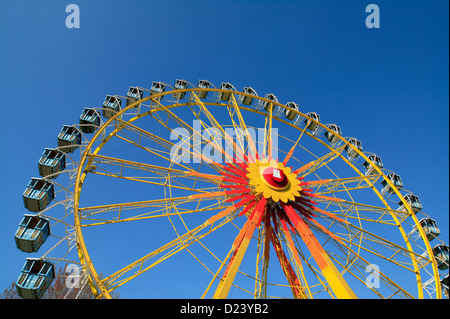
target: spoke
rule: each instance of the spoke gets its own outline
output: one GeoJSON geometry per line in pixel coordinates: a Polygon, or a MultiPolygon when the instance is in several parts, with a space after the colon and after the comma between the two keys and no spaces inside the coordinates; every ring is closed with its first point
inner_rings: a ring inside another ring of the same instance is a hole
{"type": "Polygon", "coordinates": [[[393,263],[414,273],[416,272],[413,268],[409,268],[403,265],[413,265],[413,263],[406,263],[393,259],[397,254],[401,255],[409,260],[412,254],[414,259],[425,261],[431,261],[417,253],[411,251],[407,248],[401,246],[362,228],[350,223],[346,225],[352,229],[346,228],[347,234],[342,234],[339,238],[343,241],[351,245],[357,246],[358,248],[366,251],[380,258],[393,263]],[[375,245],[381,248],[392,250],[393,254],[389,257],[386,256],[386,252],[379,252],[372,246],[375,245]],[[358,244],[353,243],[353,239],[357,237],[360,236],[361,240],[358,244]]]}
{"type": "MultiPolygon", "coordinates": [[[[351,246],[344,245],[346,254],[350,253],[354,255],[353,260],[349,266],[345,266],[339,262],[334,254],[330,254],[333,260],[349,273],[361,282],[361,283],[366,284],[366,267],[371,263],[361,256],[360,253],[352,249],[351,246]],[[354,273],[350,270],[350,266],[351,266],[360,272],[360,276],[354,273]]],[[[384,273],[378,269],[377,273],[380,279],[385,285],[388,288],[396,294],[400,292],[404,294],[404,297],[409,298],[414,298],[398,284],[391,279],[384,273]]],[[[376,290],[371,288],[372,291],[380,296],[382,295],[376,290]]],[[[347,258],[339,257],[346,263],[347,263],[347,258]]],[[[378,257],[384,257],[380,255],[372,252],[371,252],[378,257]]],[[[414,273],[416,272],[411,269],[407,269],[414,273]]],[[[396,266],[400,266],[397,263],[396,266]]]]}
{"type": "Polygon", "coordinates": [[[306,129],[303,129],[297,140],[294,145],[293,145],[283,161],[283,165],[286,166],[289,160],[292,156],[298,144],[304,133],[306,129]]]}
{"type": "Polygon", "coordinates": [[[313,188],[317,188],[316,193],[320,195],[332,194],[340,192],[347,192],[360,189],[368,188],[372,188],[374,183],[380,178],[380,175],[370,175],[368,176],[359,176],[346,178],[336,179],[331,179],[326,182],[318,182],[317,185],[311,184],[310,187],[313,188]]]}
{"type": "Polygon", "coordinates": [[[302,218],[299,217],[291,206],[283,204],[283,206],[288,216],[294,224],[295,227],[308,248],[317,264],[330,285],[337,298],[352,299],[358,298],[356,296],[335,266],[326,252],[302,218]]]}
{"type": "MultiPolygon", "coordinates": [[[[193,109],[192,111],[201,124],[204,128],[206,130],[210,128],[199,118],[201,111],[207,117],[209,121],[212,125],[212,128],[216,128],[220,130],[222,135],[225,137],[226,141],[230,143],[232,147],[236,150],[237,154],[241,156],[244,161],[247,162],[247,157],[244,153],[243,149],[237,146],[233,139],[219,123],[216,119],[210,112],[206,106],[198,97],[193,91],[192,96],[194,100],[200,107],[200,113],[196,113],[193,109]]],[[[224,155],[225,161],[232,164],[235,160],[233,156],[233,151],[230,155],[228,150],[224,150],[221,144],[219,145],[216,140],[211,140],[213,147],[224,155]]]]}
{"type": "Polygon", "coordinates": [[[244,127],[244,132],[246,132],[248,143],[250,149],[251,155],[249,153],[249,157],[250,161],[254,162],[254,160],[252,156],[255,156],[257,160],[259,158],[256,147],[255,142],[252,137],[245,122],[239,107],[238,103],[236,102],[235,95],[231,93],[231,100],[237,115],[240,127],[244,127]]]}
{"type": "Polygon", "coordinates": [[[342,155],[341,154],[345,148],[345,145],[342,146],[336,149],[334,149],[320,158],[314,160],[312,165],[306,170],[302,173],[302,177],[305,177],[310,174],[313,173],[320,168],[324,166],[326,166],[331,162],[337,158],[338,158],[342,155]]]}
{"type": "MultiPolygon", "coordinates": [[[[115,135],[119,138],[156,156],[163,159],[172,165],[176,165],[187,170],[194,170],[189,164],[184,165],[179,162],[173,160],[170,153],[173,147],[177,147],[175,143],[166,140],[139,127],[133,125],[128,122],[124,122],[123,122],[122,127],[117,131],[124,135],[123,128],[125,128],[135,133],[139,134],[138,142],[126,136],[121,136],[116,133],[115,135]],[[141,137],[144,137],[163,146],[163,147],[167,149],[167,152],[152,149],[141,145],[141,137]],[[163,155],[168,153],[169,157],[163,155]]],[[[195,163],[197,158],[217,171],[223,170],[225,168],[220,163],[216,163],[205,157],[200,153],[196,153],[197,149],[189,147],[187,151],[193,158],[195,163]]],[[[189,131],[193,131],[193,128],[180,119],[172,112],[169,109],[158,102],[164,112],[178,123],[189,131]]],[[[153,118],[157,121],[169,131],[171,132],[172,128],[168,127],[166,123],[155,117],[156,115],[152,113],[153,118]]]]}
{"type": "MultiPolygon", "coordinates": [[[[140,178],[135,178],[131,177],[121,176],[118,174],[107,172],[108,173],[95,172],[97,171],[92,171],[89,173],[98,175],[111,177],[116,178],[132,181],[148,184],[161,186],[162,187],[168,187],[168,183],[155,182],[147,180],[140,178]]],[[[198,192],[205,193],[210,192],[217,189],[218,188],[200,188],[188,187],[182,186],[170,185],[170,188],[175,188],[189,191],[194,192],[198,192]]]]}
{"type": "Polygon", "coordinates": [[[216,199],[219,200],[224,200],[224,194],[219,194],[219,195],[207,197],[200,198],[193,196],[178,197],[172,198],[151,200],[125,203],[101,205],[85,207],[81,207],[77,210],[81,213],[81,217],[84,218],[92,216],[96,214],[103,213],[108,213],[116,211],[121,212],[125,210],[153,207],[156,208],[166,208],[170,205],[171,206],[177,206],[186,203],[190,203],[192,202],[199,203],[203,200],[209,199],[210,200],[216,199]]]}
{"type": "Polygon", "coordinates": [[[258,243],[256,263],[256,276],[257,280],[255,280],[255,297],[267,299],[267,274],[270,258],[270,241],[268,236],[266,236],[266,227],[260,227],[259,230],[258,243]],[[260,270],[260,264],[262,265],[260,270]]]}
{"type": "Polygon", "coordinates": [[[149,140],[162,146],[168,150],[170,150],[175,144],[165,139],[161,138],[161,137],[141,128],[123,120],[119,118],[116,118],[117,123],[121,123],[120,130],[121,132],[125,127],[125,129],[138,135],[139,137],[138,141],[141,141],[143,137],[149,140]]]}
{"type": "Polygon", "coordinates": [[[140,221],[150,219],[165,217],[169,218],[172,216],[176,216],[181,217],[181,215],[191,214],[195,214],[204,213],[210,211],[214,211],[218,209],[223,209],[227,207],[218,203],[206,206],[201,209],[185,210],[181,210],[175,206],[166,207],[158,210],[153,211],[124,218],[119,214],[119,216],[115,218],[111,219],[85,218],[82,219],[86,221],[91,221],[91,224],[84,224],[80,227],[87,227],[98,226],[117,223],[129,222],[140,221]],[[172,209],[173,208],[177,211],[171,212],[167,212],[168,208],[172,209]]]}
{"type": "Polygon", "coordinates": [[[156,156],[156,158],[164,159],[165,161],[171,165],[176,165],[181,167],[186,170],[190,170],[193,169],[189,167],[180,163],[178,163],[174,161],[169,157],[167,157],[161,154],[170,154],[168,153],[164,153],[160,151],[159,152],[150,148],[143,146],[136,142],[119,135],[116,134],[115,136],[120,139],[131,144],[132,145],[137,147],[150,153],[151,154],[156,156]]]}
{"type": "MultiPolygon", "coordinates": [[[[193,151],[189,151],[194,158],[194,162],[200,161],[205,163],[217,171],[217,172],[226,171],[226,166],[214,161],[207,157],[203,155],[201,149],[199,151],[194,144],[193,151]]],[[[157,102],[159,105],[167,115],[178,123],[182,127],[186,129],[191,132],[195,133],[196,131],[190,126],[178,117],[161,103],[157,102]]],[[[213,139],[211,141],[207,140],[201,142],[208,146],[210,142],[211,146],[220,152],[227,158],[228,153],[227,155],[223,150],[221,146],[216,143],[218,142],[213,139]]],[[[158,121],[170,131],[173,130],[167,126],[164,122],[155,118],[158,121]]],[[[195,96],[195,92],[190,92],[193,93],[195,96]]],[[[195,117],[197,115],[194,113],[195,117]]],[[[203,121],[202,124],[204,126],[203,121]]]]}
{"type": "Polygon", "coordinates": [[[247,220],[233,244],[231,249],[233,252],[229,263],[215,292],[213,299],[222,299],[226,298],[237,273],[256,227],[260,225],[265,209],[266,199],[262,197],[255,208],[252,215],[247,220]]]}
{"type": "Polygon", "coordinates": [[[237,214],[228,214],[221,222],[216,225],[206,222],[199,226],[171,241],[165,245],[155,250],[118,271],[102,280],[102,283],[108,287],[110,291],[114,290],[152,268],[165,260],[190,246],[192,244],[196,242],[232,221],[233,219],[237,217],[237,214]],[[119,279],[133,270],[136,270],[126,278],[119,279]],[[159,255],[160,257],[152,263],[148,265],[146,263],[158,257],[159,255]],[[204,229],[209,228],[205,233],[199,233],[204,229]]]}
{"type": "Polygon", "coordinates": [[[269,113],[265,116],[265,124],[263,150],[263,155],[266,156],[266,153],[269,160],[272,158],[272,119],[272,115],[273,103],[270,103],[269,109],[270,109],[269,113]]]}
{"type": "Polygon", "coordinates": [[[282,233],[283,233],[287,241],[288,246],[288,250],[290,254],[293,258],[292,259],[297,272],[299,274],[299,278],[302,283],[302,287],[306,287],[306,292],[304,289],[305,298],[313,299],[312,298],[312,294],[309,285],[308,285],[305,277],[304,270],[302,264],[301,259],[296,248],[293,240],[291,236],[290,232],[284,219],[281,219],[281,223],[283,231],[282,233]]]}
{"type": "Polygon", "coordinates": [[[299,299],[307,299],[304,289],[299,280],[289,260],[286,256],[282,247],[281,243],[272,227],[268,223],[266,226],[269,235],[270,241],[271,241],[279,261],[280,265],[291,288],[294,298],[299,299]]]}
{"type": "MultiPolygon", "coordinates": [[[[244,154],[250,150],[244,146],[245,135],[249,135],[250,134],[246,125],[245,122],[241,122],[239,117],[240,111],[239,107],[236,101],[234,94],[232,92],[229,102],[227,109],[228,109],[229,114],[234,130],[239,146],[236,145],[231,137],[231,141],[237,153],[243,161],[247,162],[249,161],[249,155],[252,159],[250,153],[248,156],[244,154]],[[235,118],[234,118],[236,113],[240,124],[236,123],[235,118]]],[[[249,140],[248,136],[246,140],[249,140]]]]}
{"type": "Polygon", "coordinates": [[[321,199],[319,198],[315,200],[319,203],[326,204],[328,212],[336,214],[347,219],[355,219],[359,220],[385,224],[395,226],[397,225],[391,215],[392,214],[405,214],[405,212],[402,212],[388,208],[365,204],[344,200],[336,201],[332,201],[325,199],[321,199]],[[365,215],[361,214],[365,212],[375,214],[373,219],[372,217],[365,215]],[[329,210],[331,205],[339,207],[339,209],[335,210],[329,210]],[[388,219],[384,219],[387,215],[388,219]]]}
{"type": "Polygon", "coordinates": [[[122,174],[125,168],[129,168],[143,171],[153,173],[163,178],[171,177],[171,179],[176,178],[187,178],[191,179],[200,180],[204,182],[208,182],[213,183],[218,185],[221,181],[216,178],[212,175],[208,174],[201,174],[194,170],[186,171],[163,166],[153,165],[132,161],[104,156],[98,155],[88,154],[88,158],[92,158],[92,165],[100,164],[117,166],[120,170],[120,174],[122,174]]]}

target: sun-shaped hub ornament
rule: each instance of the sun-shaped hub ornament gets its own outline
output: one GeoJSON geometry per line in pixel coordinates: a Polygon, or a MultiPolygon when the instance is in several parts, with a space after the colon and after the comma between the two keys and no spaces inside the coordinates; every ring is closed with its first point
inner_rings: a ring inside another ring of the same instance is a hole
{"type": "Polygon", "coordinates": [[[249,185],[253,186],[256,193],[262,194],[267,199],[271,199],[275,202],[281,201],[286,203],[290,200],[295,200],[295,197],[300,196],[301,187],[300,186],[300,180],[296,178],[298,176],[291,172],[291,168],[287,167],[273,159],[269,160],[266,159],[261,161],[257,159],[255,163],[250,163],[246,169],[249,173],[245,175],[249,180],[249,185]]]}

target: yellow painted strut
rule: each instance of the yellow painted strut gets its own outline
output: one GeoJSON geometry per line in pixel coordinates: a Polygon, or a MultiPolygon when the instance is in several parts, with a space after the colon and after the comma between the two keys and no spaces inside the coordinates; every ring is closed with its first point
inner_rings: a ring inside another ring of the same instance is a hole
{"type": "Polygon", "coordinates": [[[318,266],[321,270],[327,281],[338,299],[357,299],[357,297],[343,278],[341,274],[317,239],[302,218],[298,217],[293,208],[289,205],[282,204],[289,218],[294,224],[294,226],[299,233],[312,255],[318,266]]]}

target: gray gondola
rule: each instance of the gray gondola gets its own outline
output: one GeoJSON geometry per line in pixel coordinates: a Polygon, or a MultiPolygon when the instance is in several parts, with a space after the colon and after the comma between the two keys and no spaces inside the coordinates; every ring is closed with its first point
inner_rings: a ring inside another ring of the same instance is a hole
{"type": "Polygon", "coordinates": [[[62,151],[55,149],[46,148],[40,158],[38,162],[38,168],[40,176],[50,178],[56,178],[59,172],[63,171],[66,167],[66,156],[62,151]]]}
{"type": "Polygon", "coordinates": [[[253,88],[249,87],[244,87],[243,92],[243,93],[251,95],[251,96],[246,96],[242,95],[240,96],[242,105],[243,104],[249,106],[252,104],[254,98],[252,96],[257,96],[257,94],[255,90],[253,88]]]}
{"type": "Polygon", "coordinates": [[[115,113],[119,112],[121,108],[122,100],[119,98],[115,96],[109,95],[107,95],[103,103],[103,108],[102,113],[103,117],[110,119],[115,113]]]}
{"type": "Polygon", "coordinates": [[[23,194],[23,200],[25,208],[33,212],[37,212],[41,211],[47,207],[55,197],[54,186],[51,182],[44,180],[45,179],[32,178],[28,184],[23,194]]]}
{"type": "Polygon", "coordinates": [[[48,288],[51,284],[55,277],[55,271],[53,263],[50,262],[44,259],[32,258],[27,258],[25,264],[22,269],[19,277],[15,284],[18,295],[24,299],[41,299],[48,288]]]}
{"type": "MultiPolygon", "coordinates": [[[[403,186],[404,186],[400,176],[394,173],[391,173],[387,175],[387,177],[394,185],[399,190],[403,188],[403,186]]],[[[386,191],[391,194],[395,194],[395,190],[389,185],[387,181],[383,179],[383,180],[381,183],[383,187],[382,189],[382,193],[386,192],[386,191]]]]}
{"type": "Polygon", "coordinates": [[[293,102],[288,102],[284,111],[285,116],[287,119],[292,121],[293,120],[297,117],[298,114],[294,112],[290,111],[292,110],[299,111],[299,105],[293,102]]]}
{"type": "Polygon", "coordinates": [[[305,115],[309,117],[314,120],[306,119],[302,122],[306,125],[306,128],[310,130],[312,132],[316,132],[316,131],[319,127],[318,121],[320,124],[320,115],[314,112],[305,113],[307,114],[305,115]]]}
{"type": "Polygon", "coordinates": [[[447,298],[449,298],[449,276],[447,273],[447,276],[446,276],[442,279],[440,283],[441,283],[441,287],[442,291],[446,297],[447,298]]]}
{"type": "MultiPolygon", "coordinates": [[[[188,88],[188,82],[184,80],[177,79],[174,86],[175,90],[183,90],[188,88]]],[[[182,99],[185,97],[186,93],[187,92],[176,92],[178,93],[174,93],[173,95],[175,99],[182,99]]]]}
{"type": "Polygon", "coordinates": [[[101,122],[100,115],[95,109],[91,108],[84,108],[84,109],[79,119],[80,129],[83,133],[88,133],[86,134],[94,133],[97,128],[99,127],[101,122]]]}
{"type": "MultiPolygon", "coordinates": [[[[165,92],[166,86],[164,83],[160,82],[153,81],[152,84],[150,91],[151,91],[151,95],[159,94],[165,92]]],[[[160,96],[153,99],[154,100],[159,102],[161,100],[162,96],[160,96]]]]}
{"type": "MultiPolygon", "coordinates": [[[[127,107],[132,104],[142,99],[144,94],[144,93],[143,89],[136,87],[129,87],[128,91],[127,92],[127,96],[126,105],[127,107]]],[[[139,104],[138,104],[133,107],[138,108],[139,106],[139,104]]]]}
{"type": "Polygon", "coordinates": [[[355,138],[351,138],[347,141],[350,143],[344,147],[346,148],[344,149],[347,154],[348,159],[351,160],[355,159],[359,157],[359,153],[356,150],[349,146],[349,144],[350,144],[354,146],[357,150],[361,151],[363,150],[362,143],[358,140],[355,138]]]}
{"type": "Polygon", "coordinates": [[[220,88],[222,90],[230,91],[230,92],[219,92],[219,99],[224,100],[222,101],[227,101],[229,100],[231,96],[231,91],[232,91],[235,90],[232,84],[231,84],[227,82],[222,82],[220,88]]]}
{"type": "MultiPolygon", "coordinates": [[[[426,235],[427,239],[430,241],[439,236],[441,233],[436,221],[430,218],[422,218],[419,222],[426,235]]],[[[417,226],[415,224],[413,227],[413,232],[419,234],[420,234],[417,226]]]]}
{"type": "Polygon", "coordinates": [[[65,153],[71,153],[75,151],[79,146],[81,143],[81,132],[74,126],[70,126],[64,125],[60,131],[57,138],[57,144],[60,149],[61,150],[65,153]]]}
{"type": "Polygon", "coordinates": [[[327,130],[325,131],[324,135],[328,141],[331,145],[335,145],[339,140],[338,136],[342,136],[341,128],[335,124],[326,124],[327,128],[331,130],[333,132],[331,132],[327,130]]]}
{"type": "Polygon", "coordinates": [[[449,268],[449,246],[448,246],[444,244],[437,244],[433,249],[433,253],[435,257],[437,263],[437,267],[441,270],[445,270],[449,268]]]}
{"type": "MultiPolygon", "coordinates": [[[[408,194],[404,196],[404,198],[405,200],[411,208],[412,210],[415,214],[421,210],[423,208],[418,196],[412,194],[408,194]]],[[[407,212],[407,209],[402,201],[397,202],[399,206],[398,210],[401,211],[407,212]]]]}
{"type": "Polygon", "coordinates": [[[33,252],[38,252],[39,249],[46,240],[50,234],[50,229],[49,220],[35,215],[25,214],[14,236],[17,248],[24,252],[30,253],[33,252]]]}
{"type": "MultiPolygon", "coordinates": [[[[197,88],[208,89],[211,87],[211,83],[209,81],[205,80],[199,80],[197,86],[197,88]]],[[[203,99],[207,97],[208,93],[207,89],[202,91],[197,91],[196,94],[200,99],[203,99]]]]}
{"type": "Polygon", "coordinates": [[[274,94],[270,93],[269,93],[264,96],[265,100],[266,99],[270,100],[268,101],[265,101],[261,100],[262,104],[262,106],[267,113],[273,112],[272,113],[274,117],[278,110],[276,106],[272,103],[273,102],[277,102],[278,104],[278,100],[277,98],[274,94]]]}
{"type": "Polygon", "coordinates": [[[373,164],[377,166],[378,168],[382,169],[384,166],[380,157],[376,155],[369,155],[368,158],[372,163],[366,161],[362,164],[365,168],[365,175],[371,175],[376,173],[376,170],[373,164]]]}

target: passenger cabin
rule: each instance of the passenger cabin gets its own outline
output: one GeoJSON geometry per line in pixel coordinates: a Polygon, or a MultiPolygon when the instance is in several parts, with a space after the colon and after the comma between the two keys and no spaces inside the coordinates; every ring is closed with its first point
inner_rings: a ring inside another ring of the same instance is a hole
{"type": "Polygon", "coordinates": [[[46,208],[55,197],[54,186],[53,184],[43,179],[32,178],[23,194],[24,207],[31,211],[36,212],[41,211],[46,208]]]}
{"type": "MultiPolygon", "coordinates": [[[[254,98],[250,96],[245,96],[241,95],[240,97],[242,105],[243,104],[249,106],[252,104],[254,98]]],[[[243,93],[248,94],[253,96],[257,96],[257,94],[255,90],[250,87],[245,87],[244,86],[243,93]]]]}
{"type": "Polygon", "coordinates": [[[103,103],[103,109],[102,113],[103,117],[108,118],[108,119],[114,116],[114,114],[120,111],[121,107],[122,100],[119,98],[115,96],[107,95],[103,103]]]}
{"type": "Polygon", "coordinates": [[[227,82],[222,82],[220,88],[221,90],[225,90],[230,91],[230,92],[219,92],[219,99],[224,100],[222,101],[227,101],[230,99],[231,93],[231,91],[235,90],[234,86],[231,84],[227,82]]]}
{"type": "Polygon", "coordinates": [[[447,245],[443,244],[437,244],[432,250],[436,260],[438,269],[443,270],[445,270],[449,268],[449,248],[447,245]]]}
{"type": "MultiPolygon", "coordinates": [[[[211,83],[209,81],[205,80],[199,80],[197,86],[197,88],[207,89],[211,87],[211,83]]],[[[208,91],[204,90],[206,91],[197,91],[196,94],[200,99],[203,99],[207,97],[208,93],[208,91]]]]}
{"type": "MultiPolygon", "coordinates": [[[[434,220],[430,218],[424,218],[419,221],[419,222],[426,235],[427,239],[430,241],[439,236],[441,232],[435,220],[434,220]]],[[[416,225],[414,225],[413,228],[413,232],[419,234],[419,230],[418,230],[416,225]]]]}
{"type": "Polygon", "coordinates": [[[375,173],[376,173],[375,167],[372,165],[374,164],[381,169],[381,168],[385,167],[384,166],[380,157],[375,155],[369,155],[368,158],[372,163],[370,163],[366,161],[362,164],[365,168],[365,175],[371,175],[375,173]]]}
{"type": "Polygon", "coordinates": [[[21,271],[21,273],[16,283],[15,284],[18,295],[24,299],[41,299],[55,277],[55,271],[53,263],[50,262],[44,259],[32,258],[27,258],[26,262],[21,271]]]}
{"type": "Polygon", "coordinates": [[[84,108],[84,109],[79,119],[80,129],[83,133],[88,133],[86,134],[94,133],[97,128],[99,127],[101,122],[100,115],[95,109],[91,108],[84,108]]]}
{"type": "MultiPolygon", "coordinates": [[[[409,205],[415,214],[421,210],[423,208],[418,196],[412,194],[408,194],[404,196],[405,200],[409,205]]],[[[398,204],[399,206],[398,210],[401,211],[407,211],[407,209],[401,200],[398,204]]]]}
{"type": "MultiPolygon", "coordinates": [[[[394,173],[391,173],[387,175],[387,177],[394,185],[397,189],[399,189],[403,188],[403,183],[399,175],[398,175],[394,173]]],[[[383,187],[382,189],[382,193],[386,192],[386,191],[391,194],[394,194],[395,192],[390,186],[386,180],[383,180],[381,183],[383,187]]]]}
{"type": "Polygon", "coordinates": [[[324,135],[328,141],[331,145],[335,145],[339,140],[338,136],[340,136],[342,135],[341,130],[341,128],[335,124],[330,124],[326,125],[328,129],[329,129],[333,132],[331,132],[327,130],[325,131],[324,135]]]}
{"type": "Polygon", "coordinates": [[[40,158],[38,162],[38,168],[40,176],[50,178],[56,178],[59,172],[63,171],[66,167],[66,159],[65,155],[62,151],[55,149],[46,148],[40,158]]]}
{"type": "MultiPolygon", "coordinates": [[[[126,105],[127,107],[132,104],[142,99],[144,94],[144,93],[143,89],[136,87],[129,87],[128,91],[127,92],[127,96],[126,105]]],[[[136,108],[139,106],[137,105],[134,107],[136,108]]]]}
{"type": "MultiPolygon", "coordinates": [[[[351,160],[355,159],[359,157],[359,153],[353,148],[348,145],[347,144],[344,150],[346,151],[348,159],[351,160]]],[[[354,147],[360,151],[362,151],[363,150],[361,142],[355,138],[351,138],[348,140],[349,144],[353,145],[354,147]]]]}
{"type": "Polygon", "coordinates": [[[449,298],[449,276],[447,273],[447,276],[442,279],[440,283],[441,283],[441,287],[442,291],[446,297],[447,298],[449,298]]]}
{"type": "Polygon", "coordinates": [[[319,122],[320,122],[320,115],[314,112],[305,113],[307,114],[305,115],[309,117],[316,121],[309,120],[310,119],[306,119],[302,122],[306,125],[306,128],[310,130],[312,132],[316,132],[316,131],[319,127],[318,123],[316,123],[315,121],[319,122]]]}
{"type": "MultiPolygon", "coordinates": [[[[175,90],[180,90],[189,88],[188,87],[188,82],[184,80],[181,80],[177,79],[174,86],[175,90]]],[[[182,99],[185,97],[186,93],[187,92],[179,92],[173,94],[174,98],[178,99],[182,99]]]]}
{"type": "Polygon", "coordinates": [[[60,131],[57,138],[57,144],[60,149],[65,153],[71,153],[75,151],[79,146],[81,143],[81,132],[74,126],[70,126],[64,125],[60,131]]]}
{"type": "Polygon", "coordinates": [[[50,229],[49,220],[33,215],[25,214],[14,236],[17,248],[24,252],[30,253],[33,252],[37,252],[41,246],[46,240],[50,233],[50,229]]]}
{"type": "Polygon", "coordinates": [[[298,114],[294,112],[290,111],[292,110],[299,111],[299,108],[297,104],[293,102],[288,102],[286,105],[287,108],[284,110],[285,116],[287,119],[292,121],[293,120],[297,117],[298,114]]]}
{"type": "MultiPolygon", "coordinates": [[[[274,117],[278,110],[275,105],[275,109],[274,107],[274,104],[271,102],[260,100],[262,102],[262,106],[267,113],[271,113],[271,110],[274,117]]],[[[274,94],[270,93],[264,96],[264,98],[274,102],[278,102],[278,100],[276,96],[274,94]]]]}
{"type": "MultiPolygon", "coordinates": [[[[151,95],[159,94],[165,92],[166,86],[164,83],[160,82],[153,81],[152,84],[150,91],[151,91],[151,95]]],[[[161,100],[162,96],[159,96],[159,97],[152,99],[159,102],[161,100]]]]}

